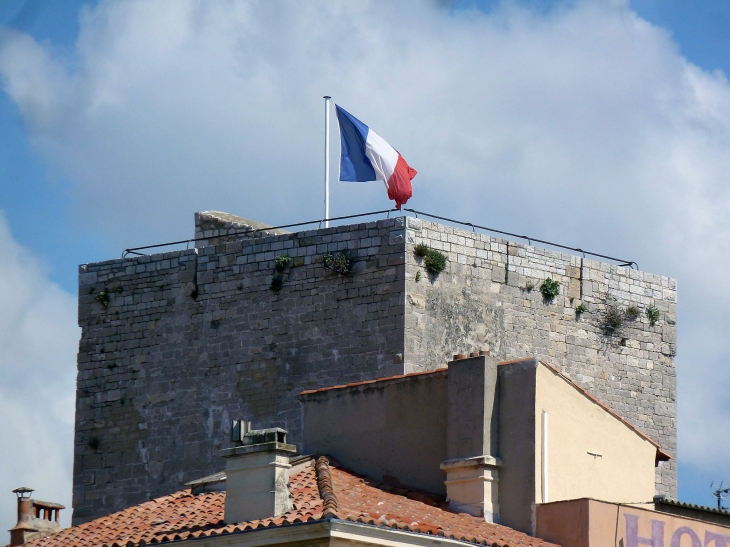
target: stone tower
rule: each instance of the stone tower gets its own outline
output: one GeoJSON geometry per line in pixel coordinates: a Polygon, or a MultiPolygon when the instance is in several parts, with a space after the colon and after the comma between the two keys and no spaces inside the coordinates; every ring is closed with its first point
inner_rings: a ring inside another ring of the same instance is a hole
{"type": "MultiPolygon", "coordinates": [[[[79,279],[79,324],[83,331],[79,347],[74,462],[73,523],[79,523],[182,488],[182,483],[223,469],[219,450],[230,446],[230,419],[251,420],[254,428],[283,427],[294,444],[301,441],[301,410],[296,395],[302,390],[442,367],[456,354],[484,350],[503,360],[534,355],[552,364],[656,440],[670,455],[676,453],[676,378],[674,364],[676,328],[676,283],[669,278],[521,244],[407,217],[286,234],[227,214],[196,214],[197,248],[81,265],[79,279]],[[608,336],[602,318],[607,304],[621,310],[635,308],[639,315],[608,336]],[[418,243],[439,251],[446,257],[446,268],[434,277],[413,250],[418,243]],[[559,281],[560,293],[550,302],[538,290],[547,277],[559,281]],[[324,268],[327,253],[345,263],[347,272],[324,268]],[[657,321],[650,321],[645,311],[650,307],[660,312],[657,321]],[[276,257],[290,256],[289,264],[276,266],[276,257]],[[589,311],[576,315],[575,308],[583,302],[589,311]]],[[[676,468],[673,460],[657,468],[656,492],[676,496],[676,468]]]]}

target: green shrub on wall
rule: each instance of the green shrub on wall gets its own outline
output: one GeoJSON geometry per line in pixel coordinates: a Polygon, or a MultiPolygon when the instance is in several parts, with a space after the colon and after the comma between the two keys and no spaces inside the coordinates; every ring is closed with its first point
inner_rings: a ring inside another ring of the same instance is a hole
{"type": "Polygon", "coordinates": [[[445,269],[446,265],[446,259],[445,255],[438,251],[430,248],[424,258],[424,265],[427,271],[433,275],[437,275],[445,269]]]}
{"type": "Polygon", "coordinates": [[[425,257],[428,253],[430,249],[426,244],[420,243],[422,244],[417,244],[414,249],[414,253],[416,257],[421,257],[419,258],[425,257]]]}
{"type": "Polygon", "coordinates": [[[278,272],[283,272],[290,264],[292,260],[287,254],[282,255],[278,256],[274,258],[275,266],[275,270],[278,272]]]}
{"type": "Polygon", "coordinates": [[[639,315],[639,310],[634,306],[630,306],[626,309],[625,313],[626,319],[630,321],[634,321],[639,315]]]}
{"type": "Polygon", "coordinates": [[[270,288],[273,292],[278,294],[282,289],[283,287],[284,281],[282,276],[280,275],[275,275],[272,279],[270,286],[270,288]]]}
{"type": "Polygon", "coordinates": [[[94,299],[105,307],[109,304],[110,300],[109,293],[110,292],[105,289],[104,289],[97,294],[94,299]]]}
{"type": "Polygon", "coordinates": [[[627,318],[625,312],[618,305],[607,302],[600,320],[600,325],[605,335],[616,335],[624,325],[627,318]]]}
{"type": "Polygon", "coordinates": [[[559,294],[560,286],[559,282],[550,278],[546,278],[543,282],[540,287],[540,291],[546,301],[550,302],[559,294]]]}
{"type": "Polygon", "coordinates": [[[660,313],[659,310],[654,306],[652,305],[647,308],[646,312],[647,316],[649,319],[651,326],[654,326],[657,321],[658,321],[660,317],[660,313]]]}
{"type": "Polygon", "coordinates": [[[423,264],[426,270],[432,275],[436,276],[444,270],[446,266],[446,256],[439,251],[431,248],[425,244],[421,243],[414,247],[414,254],[416,257],[423,258],[423,264]]]}
{"type": "Polygon", "coordinates": [[[284,273],[287,267],[291,266],[292,259],[286,254],[285,254],[274,257],[274,268],[275,274],[271,281],[270,288],[276,295],[283,289],[284,283],[284,273]]]}
{"type": "Polygon", "coordinates": [[[323,257],[323,266],[326,271],[336,273],[343,277],[351,272],[351,264],[352,262],[348,249],[341,252],[329,253],[325,253],[323,257]]]}

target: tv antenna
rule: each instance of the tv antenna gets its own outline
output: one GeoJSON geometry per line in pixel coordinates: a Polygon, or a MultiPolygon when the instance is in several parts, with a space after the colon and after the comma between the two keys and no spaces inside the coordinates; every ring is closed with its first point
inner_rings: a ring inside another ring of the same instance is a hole
{"type": "MultiPolygon", "coordinates": [[[[718,488],[713,491],[712,495],[717,498],[717,507],[720,511],[724,509],[722,505],[722,499],[726,497],[730,494],[730,487],[723,487],[723,481],[720,481],[718,488]]],[[[714,480],[711,484],[710,488],[713,488],[714,484],[714,480]]]]}

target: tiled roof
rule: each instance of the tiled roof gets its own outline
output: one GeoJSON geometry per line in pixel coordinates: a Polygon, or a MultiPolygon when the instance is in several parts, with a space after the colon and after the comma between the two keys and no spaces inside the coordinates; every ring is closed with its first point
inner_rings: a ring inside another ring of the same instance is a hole
{"type": "Polygon", "coordinates": [[[139,545],[213,536],[265,527],[316,520],[322,516],[322,502],[318,494],[314,469],[309,468],[290,478],[290,491],[293,497],[293,510],[279,517],[228,525],[223,522],[226,492],[210,492],[194,495],[188,490],[161,497],[104,517],[66,529],[54,535],[27,543],[29,547],[89,547],[139,545]]]}
{"type": "Polygon", "coordinates": [[[507,527],[486,522],[483,518],[450,511],[434,500],[421,493],[417,493],[405,488],[393,487],[373,482],[330,465],[332,488],[337,500],[332,516],[339,519],[447,537],[484,545],[503,547],[523,546],[536,547],[556,547],[550,543],[507,527]]]}
{"type": "Polygon", "coordinates": [[[331,518],[420,533],[428,534],[499,547],[557,547],[552,544],[506,527],[486,522],[481,518],[452,512],[435,500],[420,492],[376,483],[329,464],[326,458],[320,458],[315,466],[308,467],[290,478],[290,488],[293,498],[293,510],[279,517],[235,524],[223,523],[225,492],[211,492],[194,495],[187,490],[159,498],[95,520],[66,529],[54,535],[27,543],[27,547],[66,547],[137,546],[219,535],[331,518]]]}
{"type": "Polygon", "coordinates": [[[654,503],[658,505],[664,505],[701,511],[726,516],[730,516],[730,510],[724,507],[720,508],[705,506],[674,500],[660,496],[654,496],[654,503]]]}

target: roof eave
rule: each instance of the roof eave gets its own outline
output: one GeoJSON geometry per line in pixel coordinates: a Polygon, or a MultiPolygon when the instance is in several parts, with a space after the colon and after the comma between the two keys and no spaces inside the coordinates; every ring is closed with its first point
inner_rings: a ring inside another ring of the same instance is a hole
{"type": "Polygon", "coordinates": [[[365,542],[377,544],[432,547],[435,539],[442,545],[451,545],[455,546],[474,545],[471,541],[456,539],[424,533],[389,528],[337,519],[325,519],[315,521],[263,528],[214,536],[194,538],[171,542],[170,545],[185,542],[192,546],[202,542],[211,547],[256,547],[264,545],[295,545],[303,542],[335,538],[342,542],[365,542]]]}

